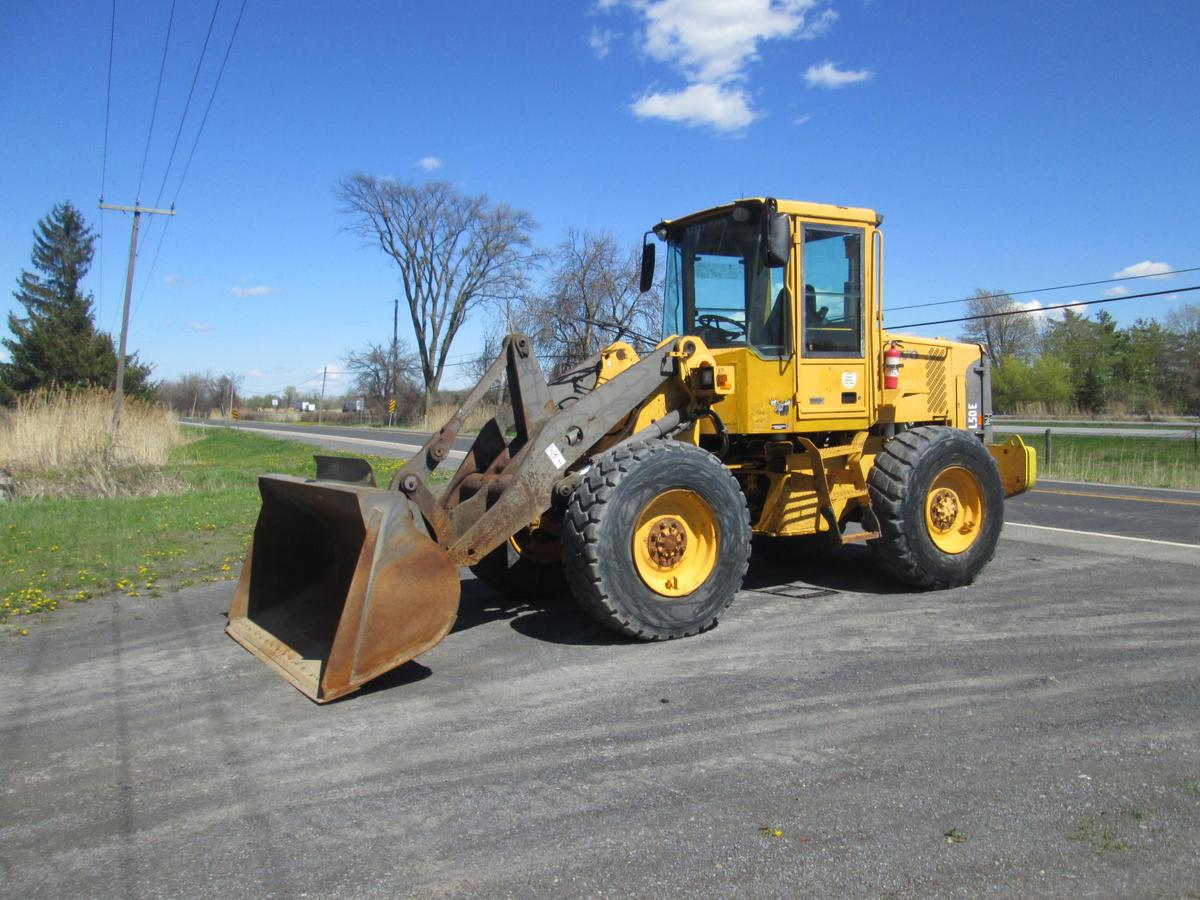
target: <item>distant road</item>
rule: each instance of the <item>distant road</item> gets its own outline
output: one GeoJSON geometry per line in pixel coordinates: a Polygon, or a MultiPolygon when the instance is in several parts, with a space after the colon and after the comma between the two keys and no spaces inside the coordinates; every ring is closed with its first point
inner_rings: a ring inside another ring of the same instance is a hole
{"type": "MultiPolygon", "coordinates": [[[[234,423],[230,420],[215,420],[182,418],[181,423],[197,427],[233,427],[243,431],[267,434],[285,439],[298,441],[327,449],[353,450],[391,458],[410,458],[429,437],[428,433],[385,428],[348,427],[308,424],[283,424],[254,421],[234,423]]],[[[447,458],[460,461],[473,442],[474,436],[458,437],[447,458]]]]}

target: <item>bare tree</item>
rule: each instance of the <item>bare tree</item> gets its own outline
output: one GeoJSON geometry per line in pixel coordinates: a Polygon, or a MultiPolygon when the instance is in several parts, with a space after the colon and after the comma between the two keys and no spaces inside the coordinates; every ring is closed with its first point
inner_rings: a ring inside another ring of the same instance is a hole
{"type": "Polygon", "coordinates": [[[230,415],[233,408],[238,405],[238,393],[243,381],[243,376],[234,373],[220,375],[213,384],[213,405],[221,410],[223,415],[230,415]]]}
{"type": "Polygon", "coordinates": [[[1187,303],[1173,309],[1166,316],[1165,330],[1180,335],[1193,335],[1200,334],[1200,304],[1187,303]]]}
{"type": "Polygon", "coordinates": [[[401,341],[395,348],[389,340],[388,346],[371,343],[359,350],[349,350],[344,359],[347,371],[353,379],[353,389],[356,395],[365,398],[370,409],[385,409],[387,400],[395,400],[398,414],[405,416],[412,412],[414,398],[420,395],[419,381],[421,368],[416,355],[401,341]]]}
{"type": "Polygon", "coordinates": [[[402,384],[409,384],[419,376],[420,367],[416,357],[402,341],[394,349],[390,341],[387,346],[370,344],[359,350],[348,351],[344,359],[347,370],[353,379],[354,389],[361,396],[372,399],[384,399],[394,396],[402,384]]]}
{"type": "Polygon", "coordinates": [[[214,378],[209,371],[205,373],[187,373],[174,380],[164,379],[156,387],[159,400],[182,415],[195,416],[199,410],[206,414],[213,405],[219,405],[212,402],[216,394],[214,378]]]}
{"type": "Polygon", "coordinates": [[[485,195],[471,196],[461,194],[446,181],[412,185],[359,173],[338,181],[337,193],[345,212],[354,219],[350,228],[378,246],[396,262],[414,330],[428,412],[440,384],[451,345],[469,312],[482,303],[514,298],[525,288],[527,271],[534,260],[529,233],[536,227],[530,213],[492,202],[485,195]]]}
{"type": "Polygon", "coordinates": [[[1011,356],[1028,361],[1038,354],[1039,339],[1037,323],[1032,312],[1023,312],[1027,308],[1018,303],[1006,292],[977,289],[968,301],[966,316],[989,316],[965,322],[960,334],[960,339],[983,344],[994,365],[1001,366],[1004,358],[1011,356]]]}
{"type": "Polygon", "coordinates": [[[624,250],[610,233],[570,229],[566,237],[550,255],[551,268],[544,292],[525,297],[520,308],[520,323],[529,330],[539,351],[555,371],[562,371],[616,340],[627,340],[640,350],[649,349],[658,339],[661,328],[662,299],[657,291],[640,293],[640,247],[624,250]]]}

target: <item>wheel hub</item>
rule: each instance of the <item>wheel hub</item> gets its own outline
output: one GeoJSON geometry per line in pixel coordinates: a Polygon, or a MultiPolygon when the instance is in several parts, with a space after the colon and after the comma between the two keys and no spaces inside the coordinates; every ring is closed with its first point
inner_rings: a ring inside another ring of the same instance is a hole
{"type": "Polygon", "coordinates": [[[647,549],[650,560],[656,566],[662,569],[670,569],[677,565],[683,557],[687,547],[687,535],[682,525],[676,518],[663,518],[653,524],[647,536],[647,549]]]}
{"type": "Polygon", "coordinates": [[[957,496],[950,489],[940,489],[934,495],[931,500],[930,516],[934,525],[937,529],[945,531],[952,527],[959,514],[959,505],[957,496]]]}

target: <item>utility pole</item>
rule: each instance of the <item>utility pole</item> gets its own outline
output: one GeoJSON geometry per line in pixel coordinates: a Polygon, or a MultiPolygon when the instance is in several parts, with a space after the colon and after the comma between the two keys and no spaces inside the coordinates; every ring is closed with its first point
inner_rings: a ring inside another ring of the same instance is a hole
{"type": "Polygon", "coordinates": [[[323,369],[322,386],[320,400],[318,406],[318,422],[320,425],[322,418],[322,414],[326,383],[327,373],[327,364],[323,369]]]}
{"type": "Polygon", "coordinates": [[[233,417],[233,413],[235,377],[234,373],[230,373],[229,378],[230,389],[229,396],[229,413],[231,420],[233,417]]]}
{"type": "MultiPolygon", "coordinates": [[[[390,370],[391,392],[390,400],[394,398],[398,392],[398,309],[399,299],[398,297],[394,299],[393,336],[390,370]]],[[[389,411],[389,425],[395,424],[392,420],[394,415],[389,411]]]]}
{"type": "Polygon", "coordinates": [[[117,358],[115,386],[115,398],[112,425],[114,443],[119,429],[124,390],[124,372],[132,286],[137,248],[137,243],[141,214],[149,214],[176,215],[173,207],[169,210],[146,208],[140,207],[140,198],[132,207],[120,205],[106,204],[101,197],[99,208],[133,213],[133,221],[123,307],[122,321],[117,358]]]}

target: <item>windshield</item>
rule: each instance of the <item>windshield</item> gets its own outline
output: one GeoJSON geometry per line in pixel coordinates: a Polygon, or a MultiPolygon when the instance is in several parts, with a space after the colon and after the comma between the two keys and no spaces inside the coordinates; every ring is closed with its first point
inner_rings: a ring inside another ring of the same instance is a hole
{"type": "Polygon", "coordinates": [[[784,357],[785,317],[790,306],[784,268],[768,269],[763,262],[763,231],[757,214],[742,222],[735,221],[732,212],[683,227],[670,235],[667,252],[664,315],[664,333],[690,334],[701,338],[709,347],[750,346],[763,356],[784,357]]]}

